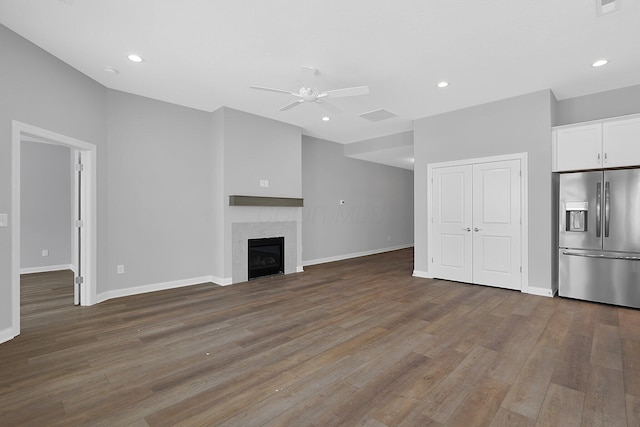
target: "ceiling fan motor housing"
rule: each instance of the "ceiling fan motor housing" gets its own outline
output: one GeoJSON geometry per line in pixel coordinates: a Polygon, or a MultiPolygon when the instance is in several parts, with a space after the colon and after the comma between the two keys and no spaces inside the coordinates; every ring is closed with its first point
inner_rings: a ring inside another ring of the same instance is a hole
{"type": "Polygon", "coordinates": [[[320,93],[320,92],[311,88],[308,88],[302,87],[299,92],[300,97],[306,101],[311,102],[315,101],[320,93]]]}

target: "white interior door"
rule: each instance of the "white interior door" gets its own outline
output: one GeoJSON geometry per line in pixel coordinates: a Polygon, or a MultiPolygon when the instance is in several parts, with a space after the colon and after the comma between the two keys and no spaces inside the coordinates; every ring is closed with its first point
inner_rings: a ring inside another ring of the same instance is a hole
{"type": "Polygon", "coordinates": [[[472,165],[433,168],[432,180],[432,252],[432,264],[434,277],[465,282],[472,282],[472,188],[472,165]]]}
{"type": "Polygon", "coordinates": [[[474,164],[473,170],[473,283],[495,286],[512,289],[521,289],[521,221],[520,160],[515,160],[474,164]]]}

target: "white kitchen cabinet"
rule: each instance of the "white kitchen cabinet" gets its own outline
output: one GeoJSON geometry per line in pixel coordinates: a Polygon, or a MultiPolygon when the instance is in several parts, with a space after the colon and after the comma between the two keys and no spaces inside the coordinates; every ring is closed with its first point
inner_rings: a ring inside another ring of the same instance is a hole
{"type": "Polygon", "coordinates": [[[567,171],[611,168],[640,165],[640,114],[621,118],[603,120],[554,128],[552,136],[553,151],[552,156],[553,160],[552,170],[558,172],[567,171]]]}
{"type": "Polygon", "coordinates": [[[602,123],[592,123],[592,124],[559,128],[554,131],[555,146],[554,155],[555,153],[554,171],[565,171],[602,168],[602,123]]]}
{"type": "Polygon", "coordinates": [[[617,167],[637,165],[640,164],[640,117],[636,117],[631,119],[617,120],[603,123],[603,156],[604,167],[617,167]]]}

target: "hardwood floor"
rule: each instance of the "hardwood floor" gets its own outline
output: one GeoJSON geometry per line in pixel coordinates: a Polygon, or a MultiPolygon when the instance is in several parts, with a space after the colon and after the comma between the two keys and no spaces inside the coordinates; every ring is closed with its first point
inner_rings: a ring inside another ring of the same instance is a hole
{"type": "Polygon", "coordinates": [[[540,297],[500,289],[412,277],[412,250],[405,250],[305,268],[306,272],[223,287],[208,284],[117,299],[90,307],[73,307],[69,272],[44,273],[22,276],[22,335],[0,346],[0,425],[209,426],[483,426],[640,426],[640,310],[555,298],[540,297]]]}

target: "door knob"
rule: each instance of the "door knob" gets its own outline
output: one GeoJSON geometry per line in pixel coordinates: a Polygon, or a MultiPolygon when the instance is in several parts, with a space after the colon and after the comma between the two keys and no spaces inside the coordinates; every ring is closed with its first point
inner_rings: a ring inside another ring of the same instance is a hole
{"type": "Polygon", "coordinates": [[[461,228],[461,230],[469,232],[471,231],[471,228],[469,227],[465,227],[467,228],[461,228]]]}
{"type": "Polygon", "coordinates": [[[483,229],[476,227],[474,229],[475,232],[481,231],[483,229]]]}

